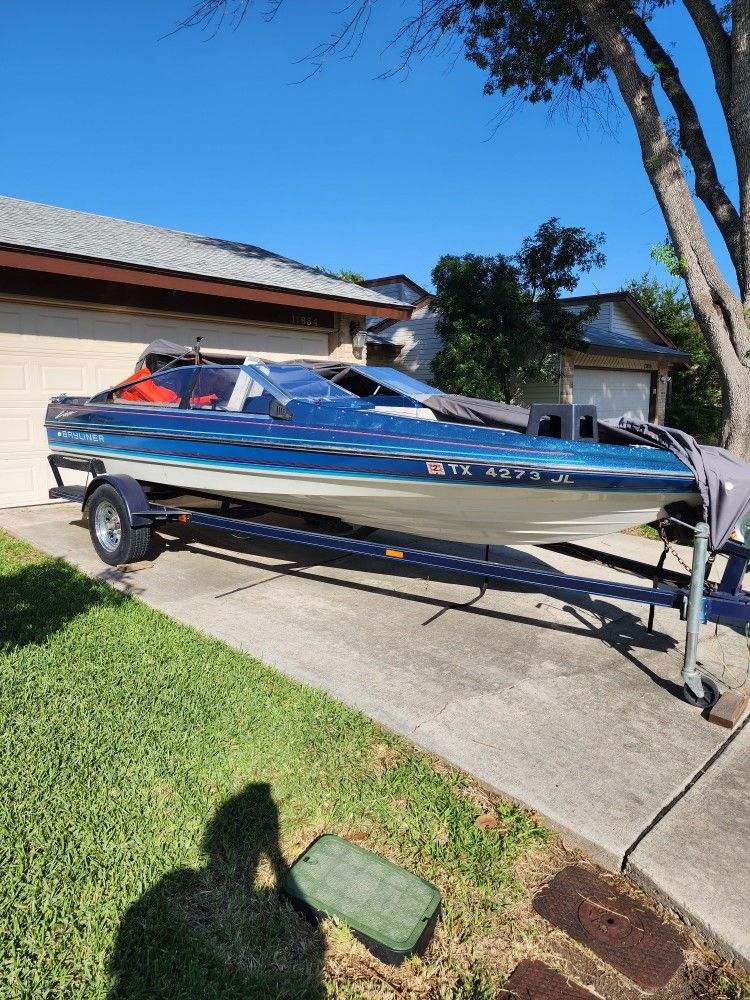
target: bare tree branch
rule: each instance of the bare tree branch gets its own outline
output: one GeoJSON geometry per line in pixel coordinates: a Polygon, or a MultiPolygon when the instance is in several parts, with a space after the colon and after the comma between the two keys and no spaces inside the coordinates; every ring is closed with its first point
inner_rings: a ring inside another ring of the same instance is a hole
{"type": "MultiPolygon", "coordinates": [[[[644,164],[681,262],[689,295],[697,316],[702,319],[702,329],[716,356],[725,380],[730,376],[740,383],[740,372],[748,368],[748,330],[742,303],[721,274],[709,246],[681,166],[679,155],[669,137],[653,96],[650,82],[639,66],[632,48],[603,0],[576,0],[576,5],[605,55],[614,75],[623,99],[633,119],[641,145],[644,164]]],[[[741,441],[732,442],[742,455],[747,453],[747,427],[741,441]]]]}
{"type": "MultiPolygon", "coordinates": [[[[728,119],[729,130],[737,164],[740,199],[740,212],[746,223],[750,221],[750,5],[747,0],[735,0],[733,7],[731,46],[732,72],[728,119]]],[[[742,247],[746,274],[750,269],[750,225],[746,224],[742,234],[742,247]]],[[[741,284],[743,299],[746,306],[750,306],[750,285],[746,282],[741,284]]]]}
{"type": "Polygon", "coordinates": [[[732,62],[730,40],[719,15],[711,0],[684,0],[684,4],[695,24],[702,39],[710,61],[717,91],[724,113],[728,113],[732,79],[732,62]]]}
{"type": "Polygon", "coordinates": [[[739,214],[719,180],[714,160],[708,145],[694,104],[683,84],[674,61],[653,34],[646,22],[633,12],[626,16],[626,26],[636,39],[658,74],[663,89],[675,111],[680,131],[680,143],[694,170],[696,181],[696,193],[710,211],[728,248],[741,288],[745,287],[745,268],[742,251],[739,214]]]}

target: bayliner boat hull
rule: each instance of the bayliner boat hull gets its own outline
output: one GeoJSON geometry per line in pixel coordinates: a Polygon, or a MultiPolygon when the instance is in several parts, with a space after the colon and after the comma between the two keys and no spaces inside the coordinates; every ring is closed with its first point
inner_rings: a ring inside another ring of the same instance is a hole
{"type": "Polygon", "coordinates": [[[665,506],[679,501],[696,502],[695,493],[610,490],[544,489],[519,485],[496,486],[356,477],[347,477],[254,468],[231,470],[210,465],[192,467],[117,457],[101,456],[108,472],[130,475],[141,482],[167,485],[181,489],[336,517],[349,522],[447,540],[489,544],[545,544],[599,537],[649,522],[663,515],[665,506]]]}
{"type": "Polygon", "coordinates": [[[338,517],[349,522],[447,540],[491,544],[542,544],[581,540],[613,533],[655,519],[676,502],[699,503],[695,482],[689,470],[670,453],[653,448],[623,447],[543,438],[485,428],[414,419],[366,409],[319,405],[311,401],[288,400],[288,416],[278,419],[244,413],[98,403],[94,400],[65,399],[50,405],[47,416],[48,439],[52,453],[98,459],[109,473],[128,474],[143,484],[197,492],[338,517]]]}

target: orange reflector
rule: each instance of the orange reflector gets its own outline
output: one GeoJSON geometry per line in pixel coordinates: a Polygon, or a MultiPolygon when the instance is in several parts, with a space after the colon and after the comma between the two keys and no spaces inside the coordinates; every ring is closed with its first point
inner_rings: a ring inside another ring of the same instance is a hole
{"type": "Polygon", "coordinates": [[[385,552],[386,556],[397,558],[403,558],[405,554],[401,551],[392,549],[386,549],[385,552]]]}
{"type": "Polygon", "coordinates": [[[188,514],[179,514],[177,520],[182,523],[188,523],[190,519],[190,515],[188,514]]]}

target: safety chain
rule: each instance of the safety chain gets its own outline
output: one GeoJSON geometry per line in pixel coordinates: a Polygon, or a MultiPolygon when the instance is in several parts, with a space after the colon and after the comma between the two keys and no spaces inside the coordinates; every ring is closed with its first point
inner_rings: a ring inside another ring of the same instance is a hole
{"type": "Polygon", "coordinates": [[[667,537],[666,528],[668,521],[662,520],[659,524],[659,531],[666,551],[673,555],[681,567],[689,574],[691,574],[692,570],[681,557],[667,537]]]}

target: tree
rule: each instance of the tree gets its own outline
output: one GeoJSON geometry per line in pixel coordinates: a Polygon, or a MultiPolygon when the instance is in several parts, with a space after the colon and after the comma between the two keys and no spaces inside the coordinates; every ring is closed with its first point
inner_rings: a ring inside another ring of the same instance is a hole
{"type": "Polygon", "coordinates": [[[645,273],[640,279],[633,279],[624,289],[633,295],[651,318],[679,349],[691,355],[688,369],[678,368],[673,372],[671,392],[667,406],[666,423],[684,429],[703,442],[714,443],[719,439],[721,420],[721,384],[716,364],[710,354],[692,311],[689,300],[678,284],[665,286],[645,273]]]}
{"type": "Polygon", "coordinates": [[[533,236],[525,238],[519,251],[513,256],[446,255],[440,258],[431,275],[437,292],[432,305],[438,314],[437,331],[444,345],[431,365],[437,384],[446,391],[513,402],[526,381],[551,381],[558,377],[560,352],[580,339],[582,324],[592,311],[575,314],[561,308],[558,294],[575,289],[579,274],[603,265],[602,234],[593,235],[578,227],[564,227],[554,217],[541,225],[533,236]]]}
{"type": "MultiPolygon", "coordinates": [[[[573,103],[606,121],[613,102],[613,84],[633,123],[639,141],[642,162],[667,225],[669,237],[694,314],[719,371],[723,396],[722,443],[744,458],[750,458],[750,331],[747,326],[750,307],[750,1],[738,0],[718,5],[708,0],[681,0],[682,15],[697,31],[703,45],[735,162],[738,197],[735,204],[720,178],[700,115],[684,84],[669,40],[660,40],[653,28],[657,9],[674,5],[676,0],[572,0],[416,0],[395,36],[401,47],[400,68],[453,42],[462,45],[466,56],[486,72],[485,93],[502,95],[514,102],[549,103],[553,110],[573,103]],[[699,199],[712,218],[731,259],[732,275],[722,274],[696,207],[699,199]],[[672,113],[663,115],[657,102],[657,87],[672,113]],[[694,192],[688,182],[688,169],[694,174],[694,192]]],[[[351,54],[360,46],[375,0],[354,0],[342,10],[343,23],[328,42],[316,46],[311,53],[314,73],[328,55],[340,51],[351,54]]],[[[250,5],[249,0],[200,0],[184,23],[202,25],[226,14],[240,21],[250,5]]],[[[284,1],[269,0],[269,17],[284,1]]]]}
{"type": "Polygon", "coordinates": [[[360,284],[364,282],[364,276],[358,272],[345,269],[337,271],[330,270],[324,267],[318,267],[317,270],[328,276],[352,283],[356,283],[360,284]]]}

